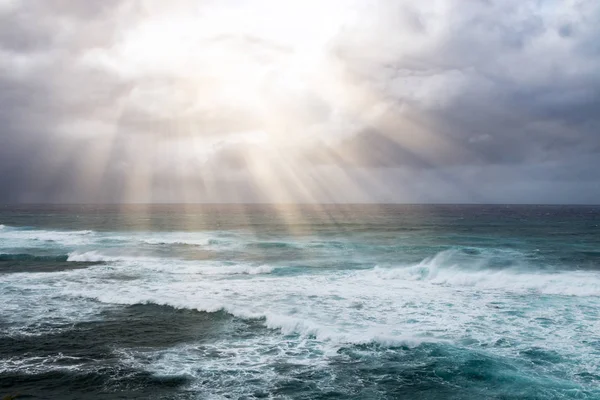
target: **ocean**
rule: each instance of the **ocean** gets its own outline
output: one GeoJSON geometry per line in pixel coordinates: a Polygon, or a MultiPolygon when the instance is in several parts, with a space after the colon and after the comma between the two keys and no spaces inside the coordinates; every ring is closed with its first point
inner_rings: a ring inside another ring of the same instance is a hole
{"type": "Polygon", "coordinates": [[[600,399],[600,206],[372,205],[110,205],[28,206],[0,206],[0,396],[36,399],[600,399]]]}

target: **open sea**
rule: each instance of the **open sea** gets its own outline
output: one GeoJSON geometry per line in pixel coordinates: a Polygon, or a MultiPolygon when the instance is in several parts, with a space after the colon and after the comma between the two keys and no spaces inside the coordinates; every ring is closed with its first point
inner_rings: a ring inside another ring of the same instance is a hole
{"type": "Polygon", "coordinates": [[[11,395],[29,399],[591,399],[600,399],[600,206],[375,205],[313,206],[221,205],[31,206],[0,206],[0,397],[11,395]]]}

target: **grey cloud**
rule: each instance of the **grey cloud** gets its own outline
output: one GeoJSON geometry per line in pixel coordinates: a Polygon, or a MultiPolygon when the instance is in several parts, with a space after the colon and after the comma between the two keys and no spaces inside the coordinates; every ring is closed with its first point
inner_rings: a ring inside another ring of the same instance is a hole
{"type": "Polygon", "coordinates": [[[54,50],[58,48],[68,48],[76,51],[91,46],[110,44],[113,38],[110,30],[115,28],[115,21],[113,17],[118,11],[123,11],[125,3],[117,0],[83,2],[64,0],[45,1],[41,0],[32,0],[27,2],[17,3],[18,6],[0,12],[0,47],[17,53],[54,50]],[[85,41],[83,35],[85,31],[85,41]]]}
{"type": "MultiPolygon", "coordinates": [[[[597,114],[600,83],[597,69],[600,65],[600,58],[589,50],[582,53],[581,48],[592,38],[598,39],[597,23],[600,19],[599,5],[588,2],[574,8],[579,33],[554,37],[553,29],[558,29],[552,13],[544,14],[542,8],[528,2],[475,2],[467,8],[463,3],[449,12],[445,35],[433,44],[427,42],[423,47],[406,53],[399,41],[396,47],[386,48],[384,53],[374,53],[363,56],[359,49],[367,43],[360,32],[350,32],[350,41],[341,35],[335,53],[359,79],[370,79],[380,92],[379,97],[416,108],[422,119],[429,121],[432,131],[469,148],[473,154],[463,159],[464,163],[500,163],[531,162],[580,152],[597,152],[600,141],[597,131],[599,119],[597,114]],[[428,103],[414,93],[393,89],[406,87],[404,80],[419,77],[424,88],[446,72],[452,71],[462,78],[462,86],[447,93],[442,86],[432,93],[436,103],[428,103]],[[470,140],[485,134],[490,140],[479,142],[470,140]],[[543,42],[557,41],[556,45],[549,46],[543,42]]],[[[426,27],[433,24],[425,14],[413,9],[413,17],[426,27]]],[[[425,27],[413,35],[416,40],[433,35],[425,27]]],[[[403,134],[399,126],[396,132],[385,132],[392,139],[403,134]]],[[[389,6],[389,19],[400,10],[395,6],[389,6]]],[[[450,154],[441,154],[440,158],[455,159],[450,154]]],[[[568,9],[568,4],[556,5],[568,9]]],[[[380,142],[374,137],[375,147],[380,142]]]]}
{"type": "MultiPolygon", "coordinates": [[[[594,1],[548,4],[530,1],[500,1],[448,2],[447,10],[425,10],[429,6],[407,1],[381,1],[379,11],[365,12],[356,25],[343,28],[330,44],[329,58],[339,65],[343,81],[362,95],[358,106],[344,109],[316,91],[292,97],[264,89],[275,100],[272,114],[292,123],[269,126],[263,119],[242,108],[220,106],[193,109],[196,89],[210,94],[212,81],[201,81],[195,90],[173,76],[124,77],[112,70],[81,64],[80,55],[91,49],[110,49],[118,39],[120,30],[142,19],[145,11],[138,1],[86,1],[29,1],[0,14],[0,51],[5,60],[0,62],[0,171],[1,201],[82,201],[117,201],[125,196],[133,180],[150,179],[159,199],[176,199],[181,186],[193,187],[193,199],[200,202],[208,191],[201,164],[177,169],[160,163],[161,140],[182,136],[225,137],[231,133],[272,128],[296,133],[321,128],[325,137],[335,111],[356,128],[334,141],[318,137],[305,147],[290,147],[283,158],[303,168],[342,167],[357,185],[368,185],[354,169],[367,168],[373,175],[376,195],[398,201],[544,201],[556,188],[553,200],[573,202],[599,202],[600,196],[593,186],[600,183],[600,73],[600,5],[594,1]],[[169,116],[138,108],[129,99],[135,90],[154,84],[163,86],[161,93],[182,89],[190,107],[169,116]],[[60,131],[67,124],[77,130],[81,121],[83,127],[101,124],[114,127],[114,137],[91,132],[73,136],[60,131]],[[87,183],[81,175],[95,156],[107,165],[87,183]],[[414,198],[387,193],[384,188],[414,189],[414,198]],[[374,117],[366,116],[364,110],[382,105],[388,110],[374,117]]],[[[291,49],[251,35],[222,35],[209,39],[210,43],[231,46],[260,64],[290,53],[291,49]]],[[[232,142],[217,149],[209,160],[210,170],[226,175],[228,171],[244,172],[252,158],[265,158],[261,147],[232,142]]],[[[258,188],[242,178],[214,178],[215,191],[252,200],[261,197],[258,188]]]]}

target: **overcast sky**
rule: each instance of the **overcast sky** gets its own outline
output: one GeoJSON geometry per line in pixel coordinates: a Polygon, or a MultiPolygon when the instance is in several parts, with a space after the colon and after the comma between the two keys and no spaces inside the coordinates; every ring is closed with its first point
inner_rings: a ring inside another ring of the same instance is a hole
{"type": "Polygon", "coordinates": [[[378,1],[174,0],[166,1],[0,0],[0,202],[317,202],[600,203],[600,3],[596,0],[486,0],[378,1]]]}

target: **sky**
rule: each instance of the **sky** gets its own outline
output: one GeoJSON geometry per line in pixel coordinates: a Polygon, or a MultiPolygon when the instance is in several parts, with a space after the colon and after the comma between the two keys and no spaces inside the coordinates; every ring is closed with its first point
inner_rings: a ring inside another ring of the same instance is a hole
{"type": "Polygon", "coordinates": [[[123,202],[290,203],[600,203],[600,3],[596,0],[327,0],[169,0],[102,0],[0,0],[0,203],[119,203],[123,202]]]}

